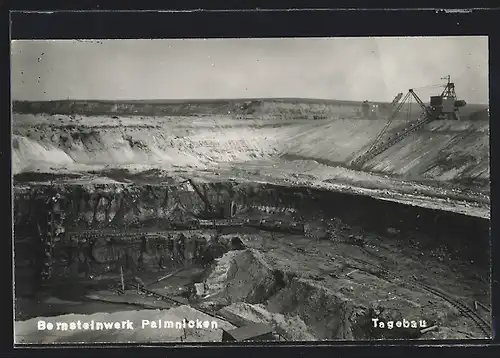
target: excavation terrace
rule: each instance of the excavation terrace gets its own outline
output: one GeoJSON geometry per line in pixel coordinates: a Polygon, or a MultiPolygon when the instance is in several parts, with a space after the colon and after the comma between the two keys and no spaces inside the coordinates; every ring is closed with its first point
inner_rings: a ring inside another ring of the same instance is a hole
{"type": "Polygon", "coordinates": [[[490,308],[489,189],[486,184],[489,178],[482,155],[487,152],[487,122],[467,119],[455,124],[435,121],[360,168],[349,168],[349,162],[385,124],[382,120],[346,119],[354,104],[303,104],[251,102],[245,106],[228,103],[199,108],[197,116],[178,109],[184,117],[177,123],[174,114],[160,118],[106,113],[99,117],[53,114],[14,114],[14,193],[16,301],[16,338],[17,342],[220,341],[225,331],[258,323],[269,325],[276,340],[351,340],[389,338],[482,338],[490,336],[490,308]],[[105,331],[70,331],[56,335],[36,329],[38,321],[123,321],[200,319],[218,321],[218,329],[105,331]],[[226,113],[244,111],[246,118],[221,116],[218,127],[211,126],[215,110],[226,113]],[[289,108],[304,111],[333,119],[295,119],[289,108]],[[423,138],[437,137],[438,151],[427,140],[421,153],[414,149],[423,138]],[[419,324],[389,329],[377,324],[397,321],[419,324]],[[331,146],[327,148],[319,136],[331,134],[331,146]],[[347,149],[347,132],[358,133],[347,149]],[[452,149],[468,142],[469,152],[452,149]],[[257,122],[252,116],[264,116],[276,116],[257,122]],[[160,164],[156,157],[168,158],[160,164]]]}

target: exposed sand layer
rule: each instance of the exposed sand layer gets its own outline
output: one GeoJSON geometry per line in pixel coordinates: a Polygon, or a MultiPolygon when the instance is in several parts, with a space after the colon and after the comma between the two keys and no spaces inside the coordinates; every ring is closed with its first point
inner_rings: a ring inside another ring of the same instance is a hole
{"type": "MultiPolygon", "coordinates": [[[[160,168],[213,167],[221,163],[241,162],[274,158],[313,160],[331,166],[345,166],[354,157],[367,148],[386,123],[382,120],[343,120],[339,119],[311,121],[303,120],[288,121],[270,120],[236,120],[229,118],[142,118],[136,117],[117,119],[98,117],[81,117],[74,119],[64,116],[38,116],[17,114],[14,119],[13,160],[14,173],[36,170],[49,171],[64,169],[79,171],[102,167],[121,167],[129,165],[152,165],[160,168]]],[[[364,170],[398,176],[411,180],[464,181],[478,181],[487,182],[489,178],[489,125],[488,121],[464,122],[447,122],[441,121],[430,124],[365,164],[364,170]]],[[[395,123],[389,133],[397,132],[404,123],[395,123]]]]}
{"type": "MultiPolygon", "coordinates": [[[[364,165],[363,172],[349,169],[350,160],[364,151],[386,123],[382,120],[374,121],[357,119],[299,120],[279,120],[235,119],[229,116],[185,117],[126,117],[122,118],[15,114],[12,164],[16,178],[20,179],[23,173],[33,179],[30,173],[55,173],[60,181],[65,175],[69,184],[89,180],[95,182],[134,180],[133,174],[127,178],[126,172],[137,173],[158,170],[156,179],[151,176],[151,182],[158,181],[161,175],[178,176],[189,175],[210,180],[235,177],[241,180],[321,187],[333,190],[351,191],[392,200],[462,212],[472,215],[489,216],[489,130],[487,121],[434,122],[400,142],[364,165]],[[79,176],[86,173],[93,174],[86,178],[79,176]],[[120,170],[121,174],[113,174],[113,170],[120,170]]],[[[400,120],[390,128],[387,135],[393,135],[403,124],[400,120]]]]}

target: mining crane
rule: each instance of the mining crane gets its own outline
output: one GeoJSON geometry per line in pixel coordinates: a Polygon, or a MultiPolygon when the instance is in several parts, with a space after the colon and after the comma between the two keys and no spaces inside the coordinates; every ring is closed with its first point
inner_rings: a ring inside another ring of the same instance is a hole
{"type": "Polygon", "coordinates": [[[455,86],[449,75],[441,79],[447,79],[447,82],[442,93],[438,96],[430,96],[430,105],[425,105],[413,89],[409,89],[408,92],[389,118],[386,124],[366,152],[354,159],[350,164],[355,168],[361,168],[367,162],[383,152],[426,124],[435,120],[459,120],[458,110],[466,105],[466,101],[458,100],[455,91],[455,86]],[[408,117],[410,115],[411,103],[412,97],[422,109],[423,113],[419,116],[417,120],[411,122],[393,137],[391,137],[382,142],[381,139],[406,102],[409,103],[408,117]]]}

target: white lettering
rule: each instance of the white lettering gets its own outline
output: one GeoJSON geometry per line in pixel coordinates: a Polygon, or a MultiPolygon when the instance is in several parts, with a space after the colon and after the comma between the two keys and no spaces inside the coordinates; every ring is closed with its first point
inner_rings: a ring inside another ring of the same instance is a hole
{"type": "Polygon", "coordinates": [[[428,324],[427,324],[426,320],[408,320],[404,317],[402,320],[394,321],[382,321],[378,318],[372,318],[373,327],[382,329],[386,328],[387,329],[394,329],[394,326],[398,328],[411,328],[415,329],[420,328],[426,328],[428,324]]]}

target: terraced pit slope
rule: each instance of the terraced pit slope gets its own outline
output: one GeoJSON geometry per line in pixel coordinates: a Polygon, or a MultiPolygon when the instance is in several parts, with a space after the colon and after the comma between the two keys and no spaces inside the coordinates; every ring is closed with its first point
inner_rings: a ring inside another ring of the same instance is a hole
{"type": "MultiPolygon", "coordinates": [[[[161,114],[155,105],[75,104],[87,115],[71,114],[71,107],[48,108],[51,114],[14,114],[13,162],[15,191],[16,323],[16,342],[177,341],[220,341],[224,330],[260,321],[270,325],[282,339],[295,340],[407,338],[481,338],[490,335],[489,300],[489,155],[487,121],[476,117],[460,122],[434,122],[366,164],[361,172],[350,169],[347,162],[370,144],[386,122],[355,119],[356,104],[251,103],[247,105],[223,104],[172,104],[161,114]],[[112,319],[113,314],[135,320],[152,314],[151,308],[161,310],[162,317],[216,317],[221,326],[205,335],[192,331],[180,333],[149,330],[96,335],[87,333],[56,335],[34,329],[36,320],[112,319]],[[52,255],[52,280],[40,285],[43,230],[58,227],[52,255]],[[203,218],[208,206],[185,180],[196,181],[212,206],[235,204],[236,216],[203,218]],[[382,321],[413,320],[437,327],[427,332],[421,329],[383,330],[373,327],[373,318],[382,321]],[[128,289],[122,296],[113,293],[124,269],[128,289]],[[49,226],[54,197],[63,216],[49,226]],[[145,283],[149,293],[134,289],[138,279],[145,283]]],[[[404,123],[398,119],[388,135],[396,133],[404,123]]]]}

